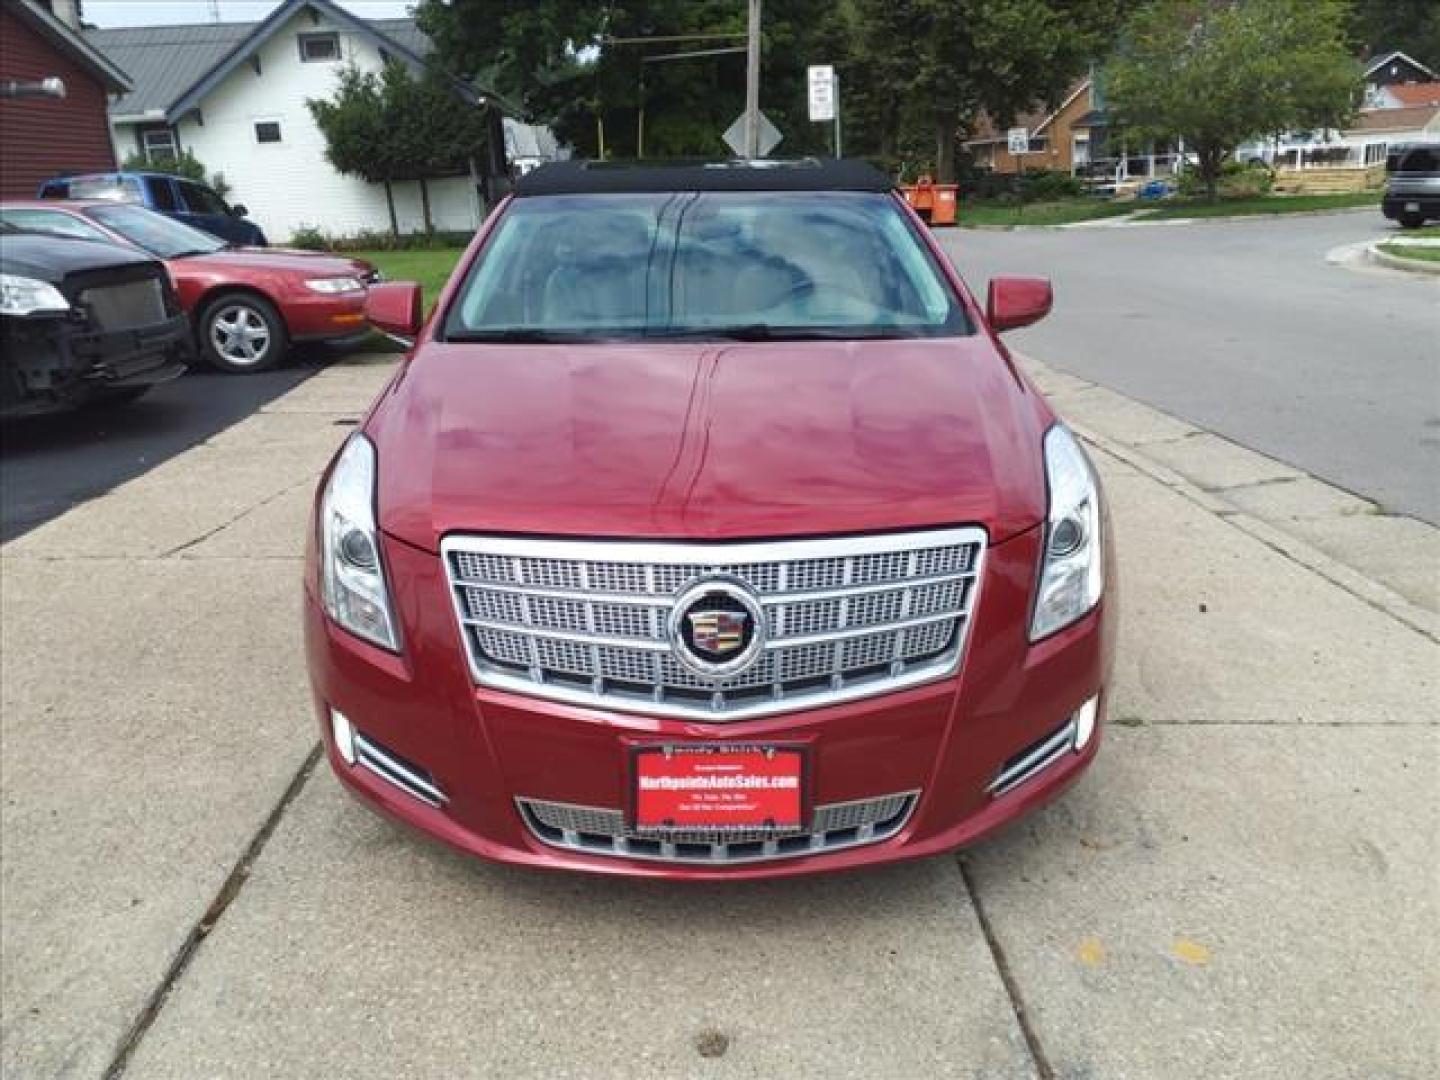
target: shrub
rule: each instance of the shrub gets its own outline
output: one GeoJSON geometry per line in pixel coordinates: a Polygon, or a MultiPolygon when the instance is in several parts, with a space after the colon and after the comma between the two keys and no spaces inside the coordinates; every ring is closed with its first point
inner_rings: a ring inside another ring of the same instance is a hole
{"type": "Polygon", "coordinates": [[[347,236],[330,236],[315,226],[301,225],[293,232],[288,245],[305,250],[342,252],[379,251],[439,250],[466,246],[474,235],[470,232],[436,232],[427,234],[423,232],[395,235],[386,231],[365,229],[347,236]]]}
{"type": "Polygon", "coordinates": [[[331,250],[331,243],[324,233],[316,227],[302,224],[292,234],[288,242],[288,246],[304,250],[317,251],[331,250]]]}
{"type": "MultiPolygon", "coordinates": [[[[1269,194],[1274,185],[1274,173],[1261,161],[1256,160],[1244,163],[1229,160],[1222,166],[1217,185],[1217,196],[1223,199],[1254,198],[1269,194]]],[[[1196,170],[1188,169],[1179,176],[1177,183],[1179,194],[1188,197],[1196,197],[1205,195],[1204,185],[1196,170]]]]}

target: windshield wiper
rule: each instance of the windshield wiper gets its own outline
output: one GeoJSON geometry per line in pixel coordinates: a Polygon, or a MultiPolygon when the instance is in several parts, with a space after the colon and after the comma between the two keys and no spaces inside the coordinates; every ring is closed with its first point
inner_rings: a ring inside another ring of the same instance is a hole
{"type": "Polygon", "coordinates": [[[582,333],[531,328],[513,328],[509,329],[458,331],[449,332],[445,336],[446,342],[463,343],[563,344],[590,343],[597,340],[595,336],[582,333]]]}
{"type": "Polygon", "coordinates": [[[680,340],[770,341],[846,340],[850,339],[906,336],[897,328],[883,327],[824,327],[778,326],[761,323],[727,326],[658,328],[643,335],[647,339],[680,340]]]}

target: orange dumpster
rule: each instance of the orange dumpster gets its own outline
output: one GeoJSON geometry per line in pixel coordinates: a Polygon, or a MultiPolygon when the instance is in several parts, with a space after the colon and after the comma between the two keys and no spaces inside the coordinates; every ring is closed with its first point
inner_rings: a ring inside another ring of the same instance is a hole
{"type": "Polygon", "coordinates": [[[937,184],[927,175],[922,175],[914,185],[902,186],[901,190],[906,200],[917,213],[932,226],[956,225],[958,203],[958,186],[954,184],[937,184]]]}

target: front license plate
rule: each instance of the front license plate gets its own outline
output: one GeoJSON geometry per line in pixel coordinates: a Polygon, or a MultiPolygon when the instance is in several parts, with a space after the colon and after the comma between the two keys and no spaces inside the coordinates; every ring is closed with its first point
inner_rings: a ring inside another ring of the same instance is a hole
{"type": "Polygon", "coordinates": [[[682,744],[641,748],[635,755],[635,826],[640,830],[691,829],[748,830],[795,830],[801,828],[803,755],[799,748],[749,745],[682,744]]]}
{"type": "Polygon", "coordinates": [[[1420,209],[1419,202],[1406,202],[1404,205],[1405,212],[1410,213],[1418,213],[1420,209]]]}

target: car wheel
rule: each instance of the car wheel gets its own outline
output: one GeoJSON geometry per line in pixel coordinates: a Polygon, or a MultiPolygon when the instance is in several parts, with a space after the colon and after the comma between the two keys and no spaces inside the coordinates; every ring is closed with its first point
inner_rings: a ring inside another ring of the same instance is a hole
{"type": "Polygon", "coordinates": [[[1421,227],[1425,221],[1425,216],[1417,214],[1402,214],[1398,219],[1400,225],[1404,228],[1411,229],[1421,227]]]}
{"type": "Polygon", "coordinates": [[[213,367],[225,372],[245,374],[266,370],[276,365],[284,355],[288,344],[284,323],[275,307],[262,298],[248,294],[231,294],[218,297],[205,306],[198,323],[199,346],[205,360],[213,367]]]}

